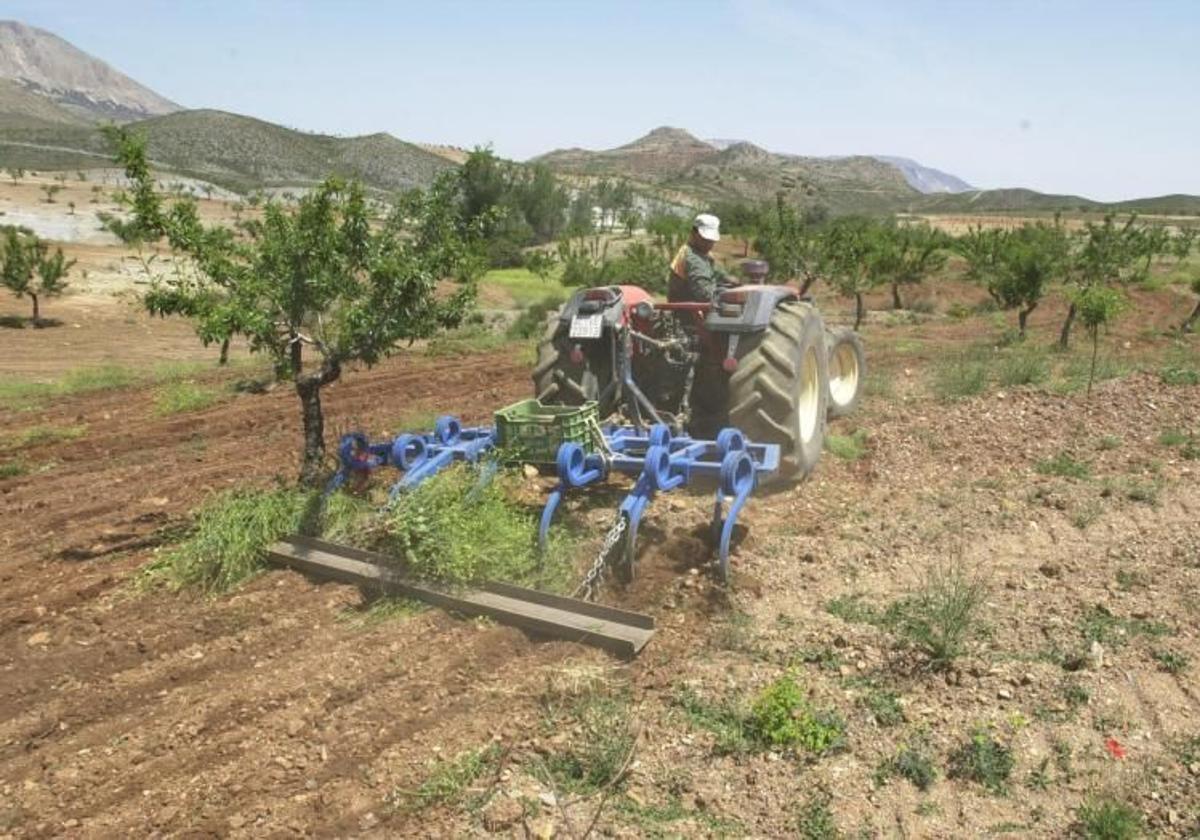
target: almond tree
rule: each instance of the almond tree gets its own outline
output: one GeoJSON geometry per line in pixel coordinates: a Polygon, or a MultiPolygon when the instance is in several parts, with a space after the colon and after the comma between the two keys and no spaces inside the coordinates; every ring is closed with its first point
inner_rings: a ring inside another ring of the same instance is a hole
{"type": "Polygon", "coordinates": [[[28,296],[32,303],[32,323],[35,328],[43,326],[40,316],[40,302],[42,298],[60,296],[67,287],[66,277],[76,260],[67,260],[61,248],[57,248],[51,254],[48,244],[39,239],[27,230],[9,227],[4,231],[4,238],[0,252],[0,282],[18,298],[28,296]]]}
{"type": "Polygon", "coordinates": [[[854,329],[858,330],[865,316],[866,310],[863,295],[881,282],[875,265],[880,252],[880,236],[879,225],[867,219],[858,217],[844,217],[835,221],[819,241],[823,252],[824,266],[832,284],[843,296],[853,298],[856,303],[854,329]]]}
{"type": "Polygon", "coordinates": [[[890,284],[893,301],[893,308],[898,310],[903,308],[899,290],[901,285],[916,285],[945,265],[947,237],[925,223],[915,224],[876,226],[876,240],[875,268],[879,280],[890,284]]]}
{"type": "Polygon", "coordinates": [[[193,269],[157,277],[143,301],[148,310],[159,315],[180,314],[194,319],[199,336],[206,344],[236,335],[246,336],[251,350],[269,356],[279,377],[292,380],[300,403],[303,431],[300,483],[313,486],[321,480],[325,450],[321,389],[339,379],[348,363],[374,364],[392,352],[400,341],[428,338],[441,329],[459,324],[474,296],[474,281],[482,268],[475,251],[477,230],[462,228],[458,173],[446,173],[426,194],[411,194],[381,223],[370,216],[362,187],[331,178],[287,208],[268,198],[260,218],[245,222],[239,229],[201,223],[195,201],[189,196],[164,207],[150,182],[143,140],[119,129],[114,132],[118,159],[143,202],[134,204],[133,226],[160,240],[193,269]],[[449,297],[436,294],[437,283],[446,277],[463,281],[449,297]]]}
{"type": "Polygon", "coordinates": [[[1124,224],[1119,224],[1111,213],[1099,224],[1088,222],[1085,227],[1081,246],[1076,249],[1070,261],[1069,282],[1074,288],[1069,294],[1070,301],[1067,314],[1060,332],[1059,345],[1062,350],[1068,349],[1071,327],[1078,313],[1081,296],[1094,286],[1120,287],[1139,282],[1148,275],[1147,241],[1136,224],[1136,215],[1132,215],[1124,224]]]}
{"type": "Polygon", "coordinates": [[[1063,228],[1057,222],[1053,226],[1042,223],[1024,225],[1001,238],[996,264],[990,272],[987,283],[988,292],[1002,309],[1018,309],[1018,330],[1020,338],[1025,338],[1028,317],[1038,306],[1049,283],[1064,272],[1069,254],[1069,241],[1063,228]]]}

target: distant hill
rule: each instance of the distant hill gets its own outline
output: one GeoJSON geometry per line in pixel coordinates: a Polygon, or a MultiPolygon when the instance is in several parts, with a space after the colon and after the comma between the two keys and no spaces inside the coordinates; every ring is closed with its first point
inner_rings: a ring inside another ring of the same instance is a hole
{"type": "Polygon", "coordinates": [[[934,168],[925,166],[908,158],[876,155],[875,158],[899,169],[911,187],[924,194],[941,193],[960,193],[975,190],[972,186],[956,176],[934,168]]]}
{"type": "Polygon", "coordinates": [[[98,59],[91,56],[50,32],[15,21],[0,21],[0,79],[13,83],[28,92],[60,106],[64,112],[86,119],[125,122],[181,110],[178,105],[152,91],[98,59]]]}
{"type": "Polygon", "coordinates": [[[613,149],[597,151],[576,148],[553,151],[533,159],[562,174],[621,177],[652,187],[693,196],[699,204],[723,200],[764,201],[780,194],[797,205],[823,205],[836,212],[881,211],[920,197],[896,167],[867,156],[832,159],[776,154],[744,141],[720,141],[721,148],[676,127],[659,127],[632,142],[613,149]]]}
{"type": "MultiPolygon", "coordinates": [[[[331,173],[361,180],[369,187],[386,193],[430,184],[440,172],[455,165],[444,158],[384,133],[348,138],[305,133],[249,117],[213,110],[192,110],[141,120],[128,127],[146,137],[151,163],[159,169],[208,181],[239,192],[270,188],[304,187],[314,185],[331,173]]],[[[0,127],[0,164],[31,169],[72,169],[92,167],[112,157],[106,140],[94,126],[43,125],[22,127],[0,127]]]]}

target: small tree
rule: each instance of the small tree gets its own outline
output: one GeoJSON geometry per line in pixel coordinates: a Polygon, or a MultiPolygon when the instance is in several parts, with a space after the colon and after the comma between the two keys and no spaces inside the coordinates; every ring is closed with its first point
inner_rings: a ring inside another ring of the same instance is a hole
{"type": "Polygon", "coordinates": [[[21,168],[17,167],[7,168],[7,172],[14,186],[19,185],[20,179],[24,177],[25,171],[21,168]]]}
{"type": "Polygon", "coordinates": [[[1092,285],[1082,289],[1074,298],[1073,303],[1077,310],[1080,319],[1092,340],[1092,352],[1087,393],[1089,398],[1093,387],[1098,351],[1098,342],[1100,329],[1113,321],[1126,306],[1126,298],[1120,290],[1102,285],[1092,285]]]}
{"type": "Polygon", "coordinates": [[[41,327],[40,306],[41,298],[60,296],[67,287],[66,277],[76,260],[67,260],[60,247],[51,252],[48,245],[26,230],[9,227],[5,231],[2,251],[0,251],[0,281],[18,298],[28,296],[32,303],[32,323],[35,328],[41,327]]]}
{"type": "Polygon", "coordinates": [[[154,314],[180,314],[196,319],[199,336],[207,344],[239,333],[248,339],[251,351],[270,356],[279,377],[293,380],[300,404],[304,439],[299,481],[312,486],[321,479],[325,449],[321,388],[339,379],[347,363],[373,364],[392,352],[399,341],[428,338],[442,328],[458,325],[471,302],[480,265],[472,249],[472,229],[464,230],[458,212],[460,199],[458,173],[446,173],[425,195],[411,195],[381,224],[370,217],[361,187],[329,179],[289,208],[267,199],[260,218],[246,222],[239,231],[201,224],[194,199],[185,198],[163,208],[149,179],[144,142],[116,128],[117,158],[135,186],[134,194],[155,197],[139,208],[135,200],[133,226],[165,239],[176,254],[190,261],[196,270],[156,278],[143,303],[154,314]],[[463,281],[453,295],[436,294],[437,282],[450,276],[463,281]]]}
{"type": "Polygon", "coordinates": [[[51,184],[49,185],[44,185],[40,188],[45,194],[45,203],[55,203],[54,196],[59,192],[63,190],[63,186],[60,184],[51,184]]]}
{"type": "Polygon", "coordinates": [[[1136,216],[1132,216],[1123,224],[1118,224],[1111,213],[1099,224],[1090,222],[1086,224],[1082,245],[1073,253],[1070,264],[1069,281],[1074,287],[1074,292],[1069,295],[1070,301],[1067,314],[1060,332],[1059,345],[1062,350],[1068,349],[1071,327],[1079,309],[1079,297],[1093,286],[1122,286],[1142,281],[1148,272],[1149,262],[1146,256],[1146,241],[1136,223],[1136,216]]]}
{"type": "Polygon", "coordinates": [[[917,285],[945,264],[946,256],[944,249],[947,243],[946,237],[925,223],[915,224],[876,226],[875,235],[877,240],[875,266],[879,281],[890,284],[894,309],[903,309],[899,290],[902,285],[917,285]]]}
{"type": "Polygon", "coordinates": [[[875,267],[879,252],[879,233],[877,224],[865,218],[845,217],[834,222],[822,239],[831,282],[841,295],[855,299],[855,330],[859,329],[866,313],[864,294],[879,283],[875,267]]]}
{"type": "Polygon", "coordinates": [[[990,295],[1002,309],[1018,309],[1018,332],[1021,339],[1025,337],[1028,317],[1038,306],[1050,281],[1064,271],[1069,253],[1069,240],[1060,224],[1050,225],[1039,223],[1024,225],[1001,239],[997,262],[988,279],[987,288],[990,295]]]}

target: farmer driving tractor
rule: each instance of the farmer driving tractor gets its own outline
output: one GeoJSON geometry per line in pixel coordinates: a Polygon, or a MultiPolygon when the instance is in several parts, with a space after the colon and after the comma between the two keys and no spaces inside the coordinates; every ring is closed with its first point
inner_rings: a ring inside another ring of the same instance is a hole
{"type": "Polygon", "coordinates": [[[719,218],[711,214],[701,214],[695,217],[687,243],[680,248],[670,265],[670,274],[668,286],[668,301],[673,302],[694,302],[711,303],[717,293],[738,284],[737,280],[718,266],[710,253],[719,238],[719,218]]]}

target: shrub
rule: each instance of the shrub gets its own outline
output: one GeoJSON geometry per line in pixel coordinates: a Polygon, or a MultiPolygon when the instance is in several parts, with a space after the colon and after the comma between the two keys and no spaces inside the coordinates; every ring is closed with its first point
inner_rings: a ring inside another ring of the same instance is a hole
{"type": "Polygon", "coordinates": [[[825,449],[842,460],[855,461],[862,457],[867,452],[867,433],[865,429],[859,429],[848,435],[827,434],[825,438],[825,449]]]}
{"type": "Polygon", "coordinates": [[[801,840],[837,840],[841,835],[830,808],[830,797],[826,795],[812,795],[800,805],[795,819],[796,835],[801,840]]]}
{"type": "Polygon", "coordinates": [[[1050,372],[1046,353],[1038,349],[1024,347],[1017,351],[1008,352],[1001,356],[997,371],[997,382],[1004,387],[1038,384],[1047,380],[1050,372]]]}
{"type": "Polygon", "coordinates": [[[926,753],[923,745],[913,744],[902,747],[895,756],[885,760],[876,771],[876,781],[882,784],[894,775],[906,779],[921,791],[926,791],[938,777],[933,758],[926,753]]]}
{"type": "Polygon", "coordinates": [[[997,740],[986,729],[976,729],[963,745],[951,755],[948,775],[952,778],[957,778],[975,782],[982,785],[994,794],[1001,795],[1007,793],[1007,784],[1015,763],[1011,750],[997,740]]]}
{"type": "Polygon", "coordinates": [[[760,743],[775,747],[802,749],[820,755],[842,742],[845,728],[844,723],[834,715],[815,712],[811,709],[801,688],[790,675],[784,675],[765,687],[752,704],[748,720],[750,735],[760,743]]]}
{"type": "Polygon", "coordinates": [[[515,321],[511,324],[506,332],[508,337],[521,339],[540,338],[546,326],[547,319],[550,313],[557,311],[564,301],[558,296],[550,295],[524,309],[515,321]]]}

